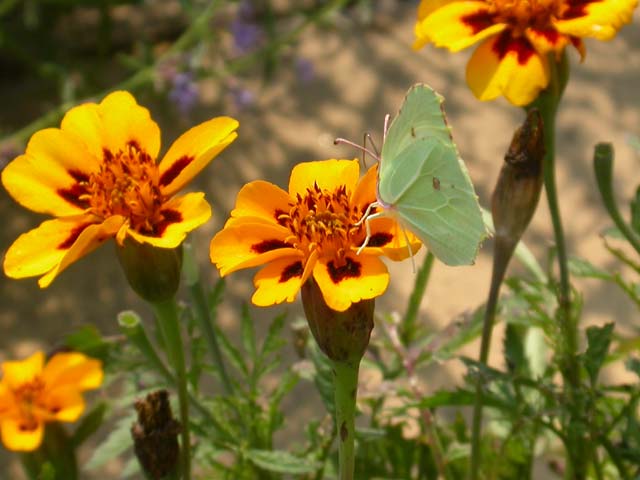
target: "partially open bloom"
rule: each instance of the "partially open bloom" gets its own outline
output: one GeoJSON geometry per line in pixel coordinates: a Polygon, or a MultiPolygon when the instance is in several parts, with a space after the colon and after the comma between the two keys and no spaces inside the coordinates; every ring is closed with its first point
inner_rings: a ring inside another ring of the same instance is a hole
{"type": "Polygon", "coordinates": [[[604,40],[612,39],[623,25],[630,22],[638,0],[422,0],[418,12],[418,19],[415,29],[416,38],[414,49],[422,48],[427,42],[454,52],[461,50],[477,42],[481,42],[468,63],[466,75],[468,84],[476,97],[482,100],[491,100],[503,94],[513,104],[522,106],[531,103],[550,82],[549,54],[560,55],[568,44],[572,44],[584,59],[585,51],[582,38],[588,37],[604,40]]]}
{"type": "MultiPolygon", "coordinates": [[[[384,254],[394,260],[405,259],[409,254],[404,235],[395,221],[389,218],[374,219],[370,223],[372,236],[360,255],[356,253],[366,236],[365,223],[360,221],[368,206],[376,200],[376,167],[371,168],[360,180],[358,160],[331,160],[301,163],[292,170],[288,193],[273,184],[263,181],[254,181],[244,186],[238,194],[236,206],[223,230],[212,239],[210,252],[211,260],[219,269],[223,276],[240,269],[265,265],[254,277],[256,291],[252,299],[254,304],[261,306],[293,301],[304,283],[313,275],[328,307],[339,312],[345,311],[354,303],[379,296],[385,291],[390,279],[387,268],[379,257],[384,254]]],[[[421,245],[411,237],[413,253],[421,245]]]]}
{"type": "Polygon", "coordinates": [[[0,382],[0,427],[2,442],[6,448],[15,451],[32,451],[38,448],[42,441],[45,422],[74,422],[81,416],[85,408],[82,392],[97,388],[101,385],[103,378],[101,362],[76,352],[57,353],[45,364],[44,352],[37,352],[23,361],[10,361],[2,363],[2,378],[0,382]]]}
{"type": "Polygon", "coordinates": [[[31,137],[25,153],[12,161],[2,172],[2,183],[12,197],[26,208],[57,217],[20,236],[7,251],[3,269],[9,277],[20,278],[42,275],[38,284],[44,288],[65,268],[112,237],[121,245],[127,239],[165,249],[178,248],[188,232],[210,219],[211,210],[202,192],[174,195],[236,138],[237,121],[227,117],[214,118],[189,130],[176,140],[160,162],[156,163],[160,147],[160,130],[146,109],[138,105],[129,93],[120,90],[109,95],[98,104],[87,103],[71,109],[64,117],[60,127],[41,130],[31,137]]]}

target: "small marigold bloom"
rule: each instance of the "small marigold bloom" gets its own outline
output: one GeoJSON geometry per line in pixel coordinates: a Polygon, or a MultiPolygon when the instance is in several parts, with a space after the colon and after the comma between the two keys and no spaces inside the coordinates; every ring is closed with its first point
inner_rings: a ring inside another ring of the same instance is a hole
{"type": "MultiPolygon", "coordinates": [[[[211,242],[210,258],[224,276],[236,270],[267,264],[255,275],[254,282],[257,289],[252,299],[254,304],[261,306],[293,301],[304,283],[313,275],[328,307],[339,312],[345,311],[353,303],[379,296],[386,290],[389,280],[387,268],[379,257],[385,255],[394,260],[402,260],[409,255],[404,235],[396,222],[389,218],[376,219],[370,222],[372,236],[360,255],[355,254],[366,237],[364,222],[360,222],[368,206],[376,200],[376,182],[377,166],[373,167],[359,180],[359,160],[337,160],[333,159],[299,164],[292,170],[288,193],[273,184],[263,181],[254,181],[244,186],[238,194],[235,208],[223,230],[216,235],[211,242]]],[[[413,253],[421,244],[411,236],[413,253]]]]}
{"type": "Polygon", "coordinates": [[[57,217],[20,236],[8,250],[4,262],[4,271],[9,277],[20,278],[43,275],[38,282],[41,287],[47,287],[57,275],[71,264],[112,237],[122,246],[126,238],[161,248],[177,248],[188,233],[210,219],[211,209],[201,192],[173,196],[183,187],[219,153],[236,138],[237,121],[228,117],[214,118],[190,129],[175,141],[160,162],[156,162],[160,147],[160,131],[147,109],[139,106],[129,92],[119,91],[109,95],[99,104],[87,103],[71,109],[64,117],[60,127],[41,130],[31,137],[25,153],[12,161],[2,172],[2,183],[12,197],[26,208],[57,217]]]}
{"type": "Polygon", "coordinates": [[[45,364],[44,352],[37,352],[23,361],[9,361],[2,364],[2,378],[0,382],[0,427],[2,442],[10,451],[32,451],[38,448],[42,441],[45,422],[74,422],[80,417],[86,407],[81,392],[98,388],[103,381],[103,373],[100,361],[76,352],[57,353],[45,364]]]}
{"type": "Polygon", "coordinates": [[[475,96],[481,100],[492,100],[503,94],[512,104],[522,106],[531,103],[542,89],[546,88],[550,80],[548,53],[555,53],[558,57],[567,45],[572,44],[584,59],[585,51],[582,39],[588,37],[604,40],[612,39],[623,25],[630,22],[638,0],[422,0],[418,10],[418,19],[415,29],[416,40],[413,47],[419,49],[429,42],[438,47],[445,47],[454,52],[461,50],[477,42],[482,42],[472,56],[467,66],[466,79],[475,96]]]}

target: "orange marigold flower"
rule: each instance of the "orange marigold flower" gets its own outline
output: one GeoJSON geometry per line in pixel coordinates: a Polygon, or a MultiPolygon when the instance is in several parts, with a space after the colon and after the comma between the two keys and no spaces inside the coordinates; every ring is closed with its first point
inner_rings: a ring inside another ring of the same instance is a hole
{"type": "MultiPolygon", "coordinates": [[[[386,290],[389,280],[387,268],[379,257],[384,254],[394,260],[400,260],[409,256],[405,236],[396,222],[389,218],[374,219],[370,223],[372,236],[360,255],[355,254],[366,237],[365,223],[360,221],[368,206],[376,200],[376,182],[377,166],[373,167],[359,180],[359,160],[331,160],[301,163],[292,169],[288,193],[273,184],[263,181],[254,181],[244,186],[238,194],[235,208],[223,230],[216,235],[211,242],[210,257],[223,276],[237,270],[267,264],[253,279],[257,289],[252,299],[254,304],[261,306],[293,301],[304,283],[313,275],[328,306],[335,311],[344,311],[353,303],[379,296],[386,290]]],[[[412,252],[417,251],[421,244],[411,236],[412,252]]]]}
{"type": "Polygon", "coordinates": [[[86,407],[81,393],[87,390],[96,389],[101,385],[103,378],[101,362],[76,352],[57,353],[45,364],[44,352],[37,352],[23,361],[10,361],[2,363],[2,378],[0,382],[0,428],[2,443],[11,451],[32,451],[38,448],[42,441],[45,422],[74,422],[80,417],[86,407]]]}
{"type": "Polygon", "coordinates": [[[566,45],[572,44],[584,59],[585,51],[582,38],[590,37],[602,40],[610,40],[623,25],[630,22],[638,0],[422,0],[418,12],[418,19],[415,29],[416,40],[413,47],[418,49],[429,43],[455,52],[482,41],[468,62],[466,76],[467,82],[476,97],[482,100],[491,100],[503,94],[512,104],[521,106],[531,103],[550,82],[549,53],[561,54],[566,45]]]}
{"type": "Polygon", "coordinates": [[[160,131],[147,109],[138,105],[132,95],[122,90],[109,94],[100,104],[88,103],[75,107],[66,113],[59,128],[50,128],[39,131],[32,136],[24,154],[13,160],[2,172],[2,183],[12,197],[26,208],[57,217],[20,236],[9,249],[4,259],[4,271],[9,277],[20,278],[43,275],[38,284],[44,288],[66,267],[114,236],[120,245],[128,238],[160,248],[177,248],[187,233],[210,219],[211,210],[202,193],[196,192],[177,197],[173,196],[236,138],[237,121],[227,117],[214,118],[187,131],[169,149],[161,161],[156,163],[160,147],[160,131]]]}

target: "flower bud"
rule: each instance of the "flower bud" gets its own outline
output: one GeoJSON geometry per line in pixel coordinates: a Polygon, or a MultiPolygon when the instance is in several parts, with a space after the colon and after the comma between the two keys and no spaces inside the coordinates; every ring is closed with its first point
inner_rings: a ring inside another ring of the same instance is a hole
{"type": "Polygon", "coordinates": [[[136,401],[135,406],[139,419],[131,426],[131,432],[134,442],[134,448],[135,454],[142,468],[151,479],[158,480],[168,476],[177,470],[180,449],[177,437],[181,429],[180,423],[173,418],[166,390],[158,390],[147,395],[146,399],[136,401]]]}
{"type": "Polygon", "coordinates": [[[130,285],[137,294],[145,300],[154,303],[170,299],[174,296],[179,286],[182,262],[182,246],[172,249],[159,248],[146,243],[140,243],[127,237],[122,246],[116,244],[117,255],[130,285]]]}
{"type": "Polygon", "coordinates": [[[310,329],[320,348],[330,359],[334,361],[358,365],[368,346],[371,332],[373,328],[374,299],[364,300],[353,304],[344,312],[335,311],[329,308],[325,302],[322,292],[314,279],[310,278],[302,287],[302,302],[310,329]]]}

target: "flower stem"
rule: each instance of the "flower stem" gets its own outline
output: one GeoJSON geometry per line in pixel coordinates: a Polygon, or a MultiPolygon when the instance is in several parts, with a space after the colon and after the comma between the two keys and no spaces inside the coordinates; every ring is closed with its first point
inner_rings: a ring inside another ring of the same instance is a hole
{"type": "Polygon", "coordinates": [[[180,419],[182,425],[181,436],[181,460],[182,480],[190,480],[190,438],[189,415],[189,399],[187,387],[187,383],[185,359],[180,329],[177,304],[174,297],[168,300],[152,304],[156,316],[157,324],[164,342],[169,362],[174,369],[178,387],[180,419]]]}
{"type": "Polygon", "coordinates": [[[350,362],[332,361],[334,377],[335,409],[336,428],[338,433],[339,447],[339,480],[353,480],[355,471],[355,412],[358,381],[359,362],[350,362]]]}

